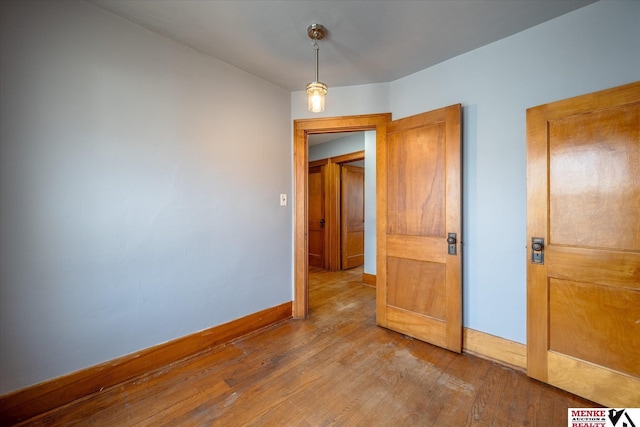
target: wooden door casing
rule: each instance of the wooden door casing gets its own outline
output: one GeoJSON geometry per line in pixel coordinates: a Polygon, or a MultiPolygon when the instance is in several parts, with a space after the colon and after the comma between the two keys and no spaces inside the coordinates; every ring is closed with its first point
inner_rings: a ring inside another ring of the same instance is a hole
{"type": "Polygon", "coordinates": [[[308,211],[307,205],[308,157],[308,143],[307,138],[309,134],[314,134],[376,130],[376,146],[382,144],[384,140],[384,126],[391,118],[391,113],[381,113],[355,116],[350,116],[294,120],[294,139],[293,143],[294,159],[294,265],[294,288],[293,317],[299,319],[307,318],[309,309],[308,298],[308,223],[307,219],[308,211]]]}
{"type": "Polygon", "coordinates": [[[388,123],[386,127],[386,142],[378,145],[377,154],[377,320],[378,324],[456,352],[462,352],[461,223],[461,108],[459,104],[388,123]],[[457,234],[456,255],[448,255],[447,233],[457,234]]]}
{"type": "Polygon", "coordinates": [[[539,106],[527,110],[527,347],[528,375],[610,407],[638,406],[640,402],[640,81],[628,85],[539,106]],[[544,264],[532,263],[532,241],[534,237],[544,239],[544,264]]]}
{"type": "Polygon", "coordinates": [[[364,253],[365,249],[364,240],[365,207],[364,192],[364,181],[365,171],[363,167],[346,165],[342,165],[341,172],[341,269],[350,269],[364,264],[364,253]]]}

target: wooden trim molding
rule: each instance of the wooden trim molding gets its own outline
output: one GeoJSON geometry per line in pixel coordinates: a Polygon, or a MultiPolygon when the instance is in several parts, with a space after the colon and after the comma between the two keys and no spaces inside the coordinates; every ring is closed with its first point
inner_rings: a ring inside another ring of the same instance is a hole
{"type": "Polygon", "coordinates": [[[382,140],[383,130],[387,122],[391,120],[391,113],[366,115],[294,120],[293,126],[294,169],[294,288],[293,318],[304,319],[308,314],[308,234],[307,199],[308,171],[308,145],[307,138],[309,134],[316,134],[376,130],[376,142],[382,140]]]}
{"type": "Polygon", "coordinates": [[[527,363],[527,347],[526,345],[488,334],[468,328],[463,328],[463,352],[494,361],[526,373],[527,363]]]}
{"type": "Polygon", "coordinates": [[[73,401],[111,387],[138,376],[152,372],[171,364],[209,350],[217,346],[292,317],[292,302],[287,302],[280,305],[260,311],[230,322],[182,337],[97,365],[50,380],[0,397],[0,425],[12,425],[73,401]]]}
{"type": "Polygon", "coordinates": [[[367,273],[363,273],[362,276],[362,281],[363,283],[373,287],[376,287],[376,275],[371,274],[367,273]]]}
{"type": "Polygon", "coordinates": [[[366,151],[362,150],[357,152],[349,153],[333,157],[330,158],[330,162],[338,164],[347,163],[366,159],[365,158],[365,152],[366,151]]]}
{"type": "Polygon", "coordinates": [[[321,159],[319,160],[311,161],[308,163],[308,167],[310,168],[320,166],[326,166],[329,162],[331,160],[327,159],[321,159]]]}

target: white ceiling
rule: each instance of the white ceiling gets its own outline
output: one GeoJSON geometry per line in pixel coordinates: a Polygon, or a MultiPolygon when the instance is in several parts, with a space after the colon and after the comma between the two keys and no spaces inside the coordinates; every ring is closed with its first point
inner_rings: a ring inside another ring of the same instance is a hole
{"type": "Polygon", "coordinates": [[[311,23],[320,23],[328,29],[329,35],[320,42],[320,79],[330,87],[389,82],[506,37],[594,2],[595,0],[354,0],[347,1],[315,0],[87,0],[100,7],[289,90],[302,90],[315,76],[314,51],[306,30],[311,23]]]}

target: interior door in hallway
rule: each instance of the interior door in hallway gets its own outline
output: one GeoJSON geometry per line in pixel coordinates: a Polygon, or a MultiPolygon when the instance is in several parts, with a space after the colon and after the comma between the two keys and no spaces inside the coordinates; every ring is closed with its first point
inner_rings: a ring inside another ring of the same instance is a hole
{"type": "Polygon", "coordinates": [[[364,224],[365,220],[364,215],[365,206],[364,195],[364,181],[365,171],[363,167],[344,165],[341,168],[341,239],[342,269],[350,269],[364,264],[364,224]]]}
{"type": "Polygon", "coordinates": [[[386,143],[378,145],[377,156],[377,241],[377,323],[383,326],[459,353],[462,346],[461,313],[462,309],[461,264],[461,105],[448,107],[391,122],[386,127],[386,143]]]}
{"type": "Polygon", "coordinates": [[[308,261],[310,266],[325,268],[325,238],[326,234],[325,223],[325,191],[324,166],[309,167],[308,174],[308,261]]]}
{"type": "Polygon", "coordinates": [[[527,111],[527,232],[528,250],[527,287],[528,375],[610,407],[638,406],[640,402],[640,82],[532,108],[527,111]]]}

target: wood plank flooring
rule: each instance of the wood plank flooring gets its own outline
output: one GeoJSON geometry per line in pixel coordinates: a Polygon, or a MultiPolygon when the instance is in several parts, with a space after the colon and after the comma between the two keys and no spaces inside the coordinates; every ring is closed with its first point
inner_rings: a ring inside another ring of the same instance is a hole
{"type": "Polygon", "coordinates": [[[452,426],[566,426],[568,407],[593,407],[598,405],[529,378],[521,373],[473,356],[456,354],[375,326],[375,289],[361,283],[362,268],[333,273],[314,269],[310,274],[310,317],[306,320],[288,320],[188,360],[173,364],[165,369],[106,390],[24,422],[19,425],[40,426],[452,426]]]}

